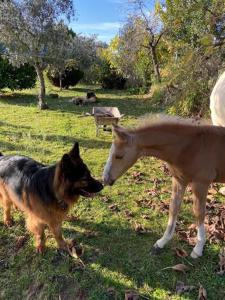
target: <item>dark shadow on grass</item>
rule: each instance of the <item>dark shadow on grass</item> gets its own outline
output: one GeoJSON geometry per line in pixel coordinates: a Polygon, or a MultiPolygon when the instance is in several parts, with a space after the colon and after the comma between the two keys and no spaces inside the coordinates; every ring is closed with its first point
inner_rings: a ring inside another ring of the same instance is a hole
{"type": "MultiPolygon", "coordinates": [[[[108,288],[113,288],[119,299],[124,299],[125,291],[130,288],[129,283],[123,283],[126,281],[139,288],[148,283],[151,288],[161,288],[166,291],[171,289],[171,285],[161,285],[159,280],[160,276],[156,274],[164,258],[154,258],[154,263],[149,264],[150,256],[148,255],[151,244],[151,240],[156,238],[154,234],[138,235],[131,229],[118,224],[113,224],[89,222],[78,220],[75,224],[87,230],[93,230],[99,233],[97,237],[89,237],[84,234],[78,234],[73,230],[63,229],[64,233],[67,238],[76,237],[77,242],[84,244],[85,251],[82,257],[85,267],[84,268],[73,258],[66,254],[59,254],[55,249],[47,248],[43,256],[36,254],[33,242],[29,245],[25,244],[17,254],[13,248],[10,252],[17,255],[17,268],[21,265],[21,272],[27,272],[28,268],[36,269],[44,282],[40,282],[48,285],[51,284],[55,286],[54,292],[58,293],[57,298],[59,294],[67,295],[74,291],[74,287],[84,289],[86,296],[92,299],[111,299],[108,293],[108,288]],[[29,266],[23,263],[29,260],[29,266]],[[79,284],[81,280],[82,284],[80,288],[79,284]],[[99,267],[93,267],[92,264],[99,267]],[[64,270],[63,275],[61,270],[64,270]]],[[[15,234],[14,238],[4,239],[4,246],[6,250],[1,258],[7,263],[11,263],[7,254],[7,249],[16,243],[15,234]]],[[[15,278],[16,274],[13,275],[13,264],[5,275],[8,276],[8,283],[12,283],[15,278]],[[9,277],[9,271],[11,272],[9,277]]],[[[17,281],[18,287],[14,283],[14,288],[18,297],[20,295],[19,286],[19,280],[17,281]]],[[[26,285],[32,285],[32,281],[35,280],[35,273],[29,278],[30,282],[26,285]]],[[[9,237],[14,227],[4,230],[9,232],[9,237]]],[[[150,296],[143,293],[143,296],[150,296]]],[[[12,292],[8,291],[9,295],[12,292]]]]}
{"type": "Polygon", "coordinates": [[[87,88],[82,87],[78,87],[70,88],[70,90],[77,92],[84,93],[84,97],[88,91],[92,91],[95,92],[96,96],[98,97],[99,93],[100,95],[105,94],[113,94],[126,96],[127,94],[128,96],[130,95],[128,91],[125,89],[121,90],[117,89],[104,89],[99,86],[87,86],[87,88]]]}
{"type": "Polygon", "coordinates": [[[13,105],[26,106],[37,106],[37,97],[35,95],[19,94],[16,93],[12,95],[7,95],[3,98],[0,99],[0,103],[4,103],[13,105]]]}
{"type": "MultiPolygon", "coordinates": [[[[124,98],[124,95],[121,95],[121,99],[118,94],[115,98],[109,97],[114,94],[111,90],[108,98],[103,98],[99,97],[97,104],[90,104],[82,106],[78,106],[71,103],[69,101],[72,97],[65,96],[58,99],[53,99],[46,96],[46,100],[51,110],[60,112],[65,113],[69,113],[77,115],[81,115],[87,112],[92,113],[92,106],[117,106],[122,114],[125,114],[125,117],[138,117],[143,115],[147,113],[154,113],[162,111],[164,107],[160,108],[157,106],[152,104],[151,101],[141,100],[134,97],[136,96],[128,96],[124,98]]],[[[0,103],[6,103],[12,105],[37,107],[37,102],[36,97],[37,96],[31,95],[16,94],[15,97],[12,97],[0,99],[0,103]]],[[[104,90],[101,94],[106,94],[104,90]]],[[[37,112],[41,112],[37,108],[37,112]]]]}
{"type": "MultiPolygon", "coordinates": [[[[33,134],[29,132],[29,139],[37,141],[43,141],[58,142],[64,144],[68,144],[73,145],[75,141],[79,142],[80,146],[81,146],[88,149],[107,149],[111,146],[111,142],[109,142],[102,140],[93,139],[87,138],[88,139],[80,138],[78,137],[80,136],[75,136],[53,135],[49,134],[45,136],[37,134],[33,134]]],[[[0,145],[1,149],[6,149],[7,151],[20,150],[24,150],[27,148],[23,146],[22,146],[18,143],[20,139],[24,137],[24,133],[23,135],[22,132],[13,132],[5,130],[1,130],[0,135],[4,135],[5,138],[7,136],[15,139],[15,143],[1,142],[0,141],[0,145]]],[[[39,148],[35,146],[35,151],[39,151],[40,149],[39,148]]],[[[47,150],[46,154],[50,154],[52,152],[47,150]]]]}
{"type": "MultiPolygon", "coordinates": [[[[83,244],[85,250],[82,259],[86,268],[81,267],[76,260],[68,255],[59,255],[55,249],[47,248],[43,256],[34,253],[34,244],[26,244],[17,254],[11,247],[16,244],[11,234],[13,227],[9,229],[4,229],[0,245],[4,246],[5,250],[0,257],[9,266],[0,277],[7,276],[7,285],[3,288],[7,290],[6,296],[13,292],[8,287],[13,284],[15,292],[18,298],[36,279],[36,272],[41,284],[53,287],[55,288],[49,290],[55,294],[47,295],[51,298],[58,298],[60,294],[62,299],[68,299],[68,294],[72,293],[81,289],[89,299],[110,299],[107,288],[111,288],[117,293],[118,299],[124,299],[125,290],[130,289],[130,284],[138,289],[144,290],[148,285],[148,293],[142,292],[142,296],[147,297],[147,299],[159,299],[160,294],[155,298],[154,293],[155,289],[161,289],[165,299],[175,294],[175,287],[178,280],[197,287],[193,292],[185,294],[185,299],[196,299],[198,292],[198,282],[201,282],[209,294],[209,299],[221,299],[224,283],[222,278],[215,281],[215,272],[208,269],[208,265],[218,261],[218,253],[207,250],[206,257],[199,260],[195,263],[188,258],[194,265],[187,274],[177,273],[170,270],[166,270],[162,271],[163,268],[174,265],[178,263],[188,263],[180,258],[174,257],[171,243],[165,249],[160,256],[152,256],[149,251],[155,241],[159,236],[155,234],[154,229],[148,234],[139,235],[133,231],[128,221],[127,224],[114,221],[111,218],[100,223],[94,221],[86,221],[81,219],[76,221],[70,222],[71,229],[63,228],[64,233],[67,238],[76,238],[76,241],[83,244]],[[30,276],[24,287],[24,282],[21,289],[21,281],[25,280],[19,275],[30,271],[30,276]],[[82,228],[82,232],[75,232],[72,228],[73,224],[82,228]],[[89,236],[84,232],[97,232],[96,236],[89,236]],[[10,255],[16,255],[16,264],[10,259],[10,255]],[[206,281],[211,286],[205,286],[206,281]]],[[[20,233],[22,226],[14,228],[20,233]]],[[[2,231],[2,226],[0,223],[0,231],[2,231]]]]}
{"type": "MultiPolygon", "coordinates": [[[[99,271],[105,269],[109,271],[109,273],[117,274],[118,278],[125,276],[127,280],[133,282],[137,288],[142,288],[147,284],[152,289],[160,288],[170,293],[174,291],[174,282],[176,278],[176,274],[171,274],[171,272],[162,272],[160,271],[163,267],[174,264],[174,257],[172,249],[166,248],[161,255],[157,256],[152,255],[150,250],[154,243],[159,237],[153,232],[145,234],[138,234],[131,228],[126,228],[120,224],[104,223],[86,222],[82,220],[78,220],[73,224],[89,231],[93,231],[98,233],[96,237],[88,237],[84,234],[74,234],[73,230],[64,229],[65,236],[70,238],[75,237],[79,243],[83,243],[88,250],[87,251],[84,257],[84,261],[91,263],[93,262],[99,266],[99,271]],[[161,282],[161,278],[163,275],[163,282],[161,282]]],[[[129,287],[121,285],[119,281],[113,280],[109,278],[102,278],[110,286],[112,286],[121,292],[121,299],[122,297],[122,292],[129,287]]],[[[185,280],[185,275],[180,275],[178,280],[185,280]]],[[[99,276],[102,272],[96,273],[95,276],[99,276]]],[[[143,293],[143,296],[149,297],[149,295],[143,293]]],[[[89,271],[93,273],[93,271],[90,267],[89,271]]]]}
{"type": "Polygon", "coordinates": [[[158,106],[154,105],[149,101],[145,101],[131,97],[127,98],[105,98],[99,98],[97,104],[90,104],[82,106],[77,106],[72,103],[69,103],[70,97],[63,97],[61,101],[55,102],[51,109],[63,112],[67,112],[77,114],[83,114],[87,112],[91,113],[93,106],[115,106],[119,108],[120,113],[125,115],[125,117],[139,117],[149,113],[155,113],[162,112],[164,108],[159,108],[158,106]]]}
{"type": "Polygon", "coordinates": [[[5,126],[13,128],[26,129],[31,129],[31,126],[26,126],[19,124],[21,125],[15,125],[4,121],[0,121],[0,126],[5,126]]]}
{"type": "MultiPolygon", "coordinates": [[[[4,155],[5,153],[9,154],[11,154],[7,152],[13,151],[17,151],[18,154],[23,155],[23,151],[25,152],[31,147],[26,147],[22,145],[21,145],[17,142],[13,143],[5,142],[0,142],[0,150],[4,155]]],[[[35,146],[35,152],[44,153],[46,155],[48,155],[52,153],[51,151],[35,146]]]]}

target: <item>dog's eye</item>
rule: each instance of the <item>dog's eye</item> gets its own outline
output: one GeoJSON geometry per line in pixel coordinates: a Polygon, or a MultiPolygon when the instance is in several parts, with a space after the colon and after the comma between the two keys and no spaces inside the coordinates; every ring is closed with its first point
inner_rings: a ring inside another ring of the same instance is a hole
{"type": "Polygon", "coordinates": [[[115,155],[115,159],[122,159],[124,157],[121,155],[115,155]]]}

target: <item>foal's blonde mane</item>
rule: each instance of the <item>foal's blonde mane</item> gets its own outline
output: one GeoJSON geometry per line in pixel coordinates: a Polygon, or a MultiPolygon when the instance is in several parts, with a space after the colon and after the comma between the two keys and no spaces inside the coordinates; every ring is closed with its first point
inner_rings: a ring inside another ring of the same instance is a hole
{"type": "Polygon", "coordinates": [[[172,125],[170,124],[179,125],[177,124],[183,125],[196,126],[205,125],[209,125],[210,123],[209,121],[202,119],[204,120],[197,118],[185,118],[178,116],[174,116],[163,114],[148,114],[143,116],[139,119],[139,123],[136,129],[144,129],[151,126],[158,125],[172,125]]]}

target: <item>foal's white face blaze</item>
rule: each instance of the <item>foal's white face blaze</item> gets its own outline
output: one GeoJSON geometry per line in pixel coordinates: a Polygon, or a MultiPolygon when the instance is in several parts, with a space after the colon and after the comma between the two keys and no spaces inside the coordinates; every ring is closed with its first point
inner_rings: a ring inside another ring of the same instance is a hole
{"type": "Polygon", "coordinates": [[[132,136],[123,128],[118,126],[114,126],[113,131],[115,139],[111,147],[108,159],[104,169],[103,176],[103,180],[105,185],[111,185],[122,175],[135,163],[138,157],[138,153],[137,148],[132,142],[132,136]]]}

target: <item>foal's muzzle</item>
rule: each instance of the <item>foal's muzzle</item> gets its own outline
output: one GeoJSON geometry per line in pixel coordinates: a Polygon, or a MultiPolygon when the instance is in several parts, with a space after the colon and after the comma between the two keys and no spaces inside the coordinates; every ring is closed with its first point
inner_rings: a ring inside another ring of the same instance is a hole
{"type": "Polygon", "coordinates": [[[110,176],[104,176],[103,179],[103,184],[106,185],[112,186],[114,184],[115,180],[114,181],[111,177],[110,179],[110,176]]]}

